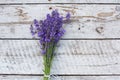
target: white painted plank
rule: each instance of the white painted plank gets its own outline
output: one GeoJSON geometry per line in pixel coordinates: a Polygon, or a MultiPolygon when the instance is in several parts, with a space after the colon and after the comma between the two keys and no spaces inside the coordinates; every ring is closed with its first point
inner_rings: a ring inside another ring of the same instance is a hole
{"type": "Polygon", "coordinates": [[[72,17],[71,19],[72,21],[71,23],[67,24],[64,25],[66,32],[64,38],[120,38],[120,36],[117,34],[120,34],[120,27],[119,29],[120,21],[120,6],[118,5],[74,5],[70,4],[68,5],[4,5],[2,6],[1,4],[0,13],[0,37],[3,38],[31,38],[29,27],[32,22],[31,21],[36,18],[39,19],[43,19],[46,14],[51,12],[53,10],[49,10],[49,8],[56,9],[58,9],[61,14],[64,15],[68,12],[70,12],[72,17]]]}
{"type": "MultiPolygon", "coordinates": [[[[120,76],[58,76],[60,77],[52,78],[52,80],[120,80],[120,76]]],[[[42,76],[0,76],[0,80],[42,80],[42,76]]]]}
{"type": "MultiPolygon", "coordinates": [[[[61,40],[60,43],[58,43],[56,51],[56,55],[53,61],[53,64],[51,72],[53,74],[103,74],[101,75],[108,74],[120,74],[120,45],[120,40],[79,40],[61,40]]],[[[42,74],[43,64],[42,56],[40,55],[40,51],[38,42],[33,40],[0,40],[0,73],[3,74],[42,74]]]]}
{"type": "Polygon", "coordinates": [[[57,0],[0,0],[0,3],[120,3],[120,0],[59,0],[61,1],[57,0]]]}
{"type": "MultiPolygon", "coordinates": [[[[112,22],[102,23],[104,24],[100,23],[95,23],[91,22],[87,23],[80,23],[76,22],[65,25],[64,24],[64,28],[66,31],[65,35],[62,38],[66,39],[65,38],[73,39],[76,38],[80,39],[78,38],[84,38],[82,39],[87,38],[120,38],[120,35],[117,34],[120,34],[120,27],[119,29],[120,22],[118,21],[114,21],[116,22],[112,22]]],[[[33,38],[33,37],[30,32],[30,24],[11,24],[7,25],[1,25],[0,28],[0,38],[33,38]]]]}
{"type": "Polygon", "coordinates": [[[12,23],[10,24],[15,23],[24,22],[24,23],[26,22],[27,24],[27,21],[31,21],[36,18],[40,20],[41,19],[45,18],[45,15],[51,12],[52,10],[57,9],[59,10],[60,14],[65,16],[66,13],[67,15],[67,12],[70,12],[73,19],[74,20],[80,21],[82,22],[86,22],[84,21],[89,22],[91,21],[96,22],[94,21],[99,22],[106,22],[119,20],[120,5],[88,5],[72,4],[53,4],[49,5],[48,3],[48,5],[44,4],[40,5],[35,5],[36,4],[32,5],[1,5],[0,8],[0,16],[1,20],[0,18],[0,23],[12,23]]]}

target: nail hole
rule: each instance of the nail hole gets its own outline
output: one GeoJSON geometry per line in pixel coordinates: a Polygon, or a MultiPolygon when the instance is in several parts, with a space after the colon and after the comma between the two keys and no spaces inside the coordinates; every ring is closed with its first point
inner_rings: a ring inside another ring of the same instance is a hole
{"type": "Polygon", "coordinates": [[[53,9],[51,8],[53,7],[49,7],[49,10],[53,9]]]}
{"type": "Polygon", "coordinates": [[[77,29],[80,30],[80,28],[77,29]]]}
{"type": "Polygon", "coordinates": [[[104,28],[102,27],[97,27],[96,30],[98,33],[102,33],[104,30],[104,28]]]}

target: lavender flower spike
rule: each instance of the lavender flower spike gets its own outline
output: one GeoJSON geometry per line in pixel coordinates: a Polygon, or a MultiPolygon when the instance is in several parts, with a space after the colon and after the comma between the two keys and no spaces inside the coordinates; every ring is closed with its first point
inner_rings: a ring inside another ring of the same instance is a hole
{"type": "MultiPolygon", "coordinates": [[[[52,62],[54,55],[54,51],[57,43],[63,35],[64,35],[65,31],[62,26],[63,26],[64,23],[62,15],[61,17],[59,13],[57,10],[53,10],[51,14],[47,14],[45,19],[40,21],[36,20],[36,18],[33,22],[33,26],[32,24],[30,28],[31,32],[31,33],[34,37],[34,35],[38,35],[37,36],[39,39],[40,45],[42,46],[41,50],[42,50],[41,52],[43,56],[44,66],[44,79],[42,80],[48,80],[49,78],[50,77],[46,77],[50,75],[50,70],[52,63],[52,62]]],[[[70,20],[70,14],[69,12],[66,16],[66,20],[65,18],[66,21],[70,20]]]]}

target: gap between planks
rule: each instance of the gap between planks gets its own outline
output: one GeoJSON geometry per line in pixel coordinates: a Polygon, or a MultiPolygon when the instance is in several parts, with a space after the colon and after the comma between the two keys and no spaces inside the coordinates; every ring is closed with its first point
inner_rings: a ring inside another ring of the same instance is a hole
{"type": "Polygon", "coordinates": [[[46,4],[44,5],[57,4],[74,4],[87,5],[120,5],[120,3],[0,3],[0,5],[42,5],[46,4]]]}
{"type": "MultiPolygon", "coordinates": [[[[59,40],[120,40],[120,38],[62,38],[59,40]]],[[[39,40],[39,38],[0,38],[0,40],[39,40]]]]}
{"type": "Polygon", "coordinates": [[[59,0],[61,1],[57,0],[4,0],[0,1],[0,3],[120,3],[120,1],[118,0],[107,0],[109,1],[105,0],[59,0]]]}
{"type": "MultiPolygon", "coordinates": [[[[120,74],[53,74],[51,75],[64,76],[120,76],[120,74]]],[[[44,76],[44,74],[0,74],[0,76],[44,76]]]]}
{"type": "MultiPolygon", "coordinates": [[[[54,78],[56,79],[53,78],[52,80],[119,80],[120,78],[120,76],[60,76],[58,77],[56,78],[58,79],[54,78]]],[[[44,78],[41,76],[0,76],[0,80],[41,80],[44,78]]]]}

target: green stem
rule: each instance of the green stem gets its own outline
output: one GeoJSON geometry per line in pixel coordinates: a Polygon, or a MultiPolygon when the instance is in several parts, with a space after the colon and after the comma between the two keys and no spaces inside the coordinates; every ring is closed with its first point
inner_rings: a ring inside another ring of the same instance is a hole
{"type": "Polygon", "coordinates": [[[54,48],[54,47],[53,43],[49,43],[50,47],[48,48],[47,49],[46,53],[43,57],[44,61],[44,76],[43,80],[49,80],[49,77],[48,76],[50,75],[50,71],[52,63],[53,58],[54,54],[53,56],[54,48]]]}
{"type": "Polygon", "coordinates": [[[50,74],[50,66],[47,66],[46,64],[44,71],[45,71],[44,74],[44,79],[42,80],[49,80],[49,77],[48,77],[50,74]]]}

